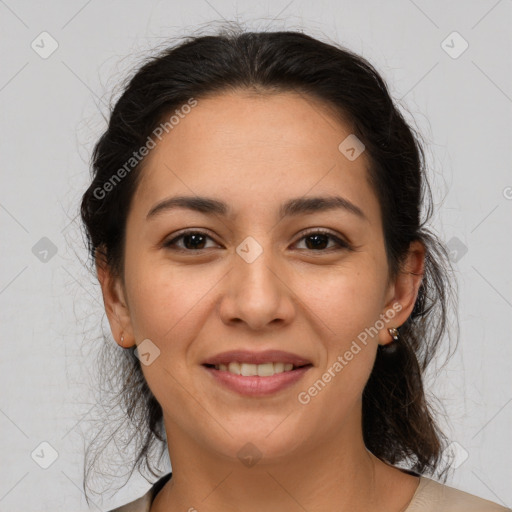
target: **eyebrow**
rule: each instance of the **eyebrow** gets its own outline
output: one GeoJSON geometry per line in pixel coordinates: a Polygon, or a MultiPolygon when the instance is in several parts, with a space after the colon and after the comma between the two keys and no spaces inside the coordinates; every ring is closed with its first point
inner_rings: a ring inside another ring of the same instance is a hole
{"type": "MultiPolygon", "coordinates": [[[[364,220],[368,219],[360,208],[345,198],[338,196],[328,196],[326,197],[300,197],[289,200],[282,204],[279,211],[279,218],[309,214],[340,209],[346,210],[364,220]]],[[[179,208],[187,209],[209,215],[217,215],[225,217],[234,215],[231,209],[225,202],[216,199],[200,196],[175,196],[163,200],[152,207],[146,217],[146,221],[164,212],[179,208]]]]}

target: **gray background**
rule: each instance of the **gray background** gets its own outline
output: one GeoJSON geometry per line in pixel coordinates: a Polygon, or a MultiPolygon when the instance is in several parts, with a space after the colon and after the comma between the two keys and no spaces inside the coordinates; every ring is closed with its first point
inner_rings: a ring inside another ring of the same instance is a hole
{"type": "MultiPolygon", "coordinates": [[[[201,27],[205,33],[215,28],[214,21],[238,20],[250,29],[305,29],[310,35],[339,42],[370,60],[388,81],[394,99],[410,112],[405,115],[424,136],[438,211],[433,225],[451,248],[459,283],[460,344],[449,363],[427,382],[429,392],[437,396],[449,419],[440,422],[450,437],[457,467],[448,483],[511,508],[512,418],[512,313],[511,260],[512,205],[511,138],[512,111],[511,0],[467,1],[315,1],[229,2],[224,0],[73,2],[0,1],[0,35],[3,62],[0,69],[1,161],[0,217],[3,247],[0,257],[0,310],[2,317],[0,428],[0,511],[88,510],[82,494],[83,438],[97,407],[91,390],[94,374],[94,353],[102,319],[101,291],[83,265],[86,255],[76,217],[79,200],[88,180],[88,161],[93,144],[106,125],[100,112],[106,113],[111,91],[148,49],[201,27]],[[48,442],[59,455],[47,470],[35,462],[50,462],[51,450],[40,442],[48,442]],[[49,57],[52,42],[45,30],[59,46],[49,57]]],[[[128,486],[112,498],[94,499],[93,510],[104,510],[139,496],[150,484],[135,475],[128,486]]]]}

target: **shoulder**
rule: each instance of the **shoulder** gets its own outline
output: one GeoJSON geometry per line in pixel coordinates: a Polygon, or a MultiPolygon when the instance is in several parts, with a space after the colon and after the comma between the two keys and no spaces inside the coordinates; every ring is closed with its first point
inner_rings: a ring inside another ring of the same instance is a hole
{"type": "Polygon", "coordinates": [[[149,512],[153,501],[157,493],[159,492],[166,482],[170,480],[172,476],[172,472],[168,474],[163,476],[155,483],[152,486],[144,495],[135,500],[114,509],[108,512],[149,512]]]}
{"type": "Polygon", "coordinates": [[[114,509],[108,512],[149,512],[152,500],[151,488],[146,494],[135,500],[124,505],[114,509]]]}
{"type": "MultiPolygon", "coordinates": [[[[512,512],[512,509],[504,507],[496,503],[466,492],[441,483],[424,476],[420,476],[419,485],[408,507],[404,512],[512,512]]],[[[171,477],[172,472],[159,480],[141,497],[131,502],[110,511],[111,512],[149,512],[152,503],[157,493],[171,477]]]]}
{"type": "Polygon", "coordinates": [[[405,512],[507,512],[512,512],[511,509],[469,493],[441,483],[421,475],[419,485],[408,507],[405,512]]]}

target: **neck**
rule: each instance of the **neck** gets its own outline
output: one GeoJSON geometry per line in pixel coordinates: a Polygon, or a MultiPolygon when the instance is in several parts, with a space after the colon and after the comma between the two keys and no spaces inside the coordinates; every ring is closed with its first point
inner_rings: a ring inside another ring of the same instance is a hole
{"type": "Polygon", "coordinates": [[[382,462],[367,450],[363,442],[359,413],[352,423],[331,437],[318,440],[312,448],[299,450],[280,459],[263,457],[253,466],[246,466],[237,459],[229,458],[211,450],[206,450],[175,425],[166,423],[169,445],[173,475],[154,500],[151,512],[195,511],[210,512],[243,510],[247,512],[259,512],[263,510],[331,511],[350,510],[403,510],[417,485],[417,478],[406,475],[399,470],[382,462]],[[396,494],[398,481],[406,484],[406,494],[402,489],[400,496],[396,494]]]}

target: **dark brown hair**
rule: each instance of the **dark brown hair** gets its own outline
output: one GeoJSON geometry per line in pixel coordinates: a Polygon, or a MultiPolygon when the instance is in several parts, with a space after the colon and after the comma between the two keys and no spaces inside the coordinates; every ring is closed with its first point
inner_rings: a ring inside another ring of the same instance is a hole
{"type": "MultiPolygon", "coordinates": [[[[248,90],[261,93],[293,91],[320,101],[339,115],[363,143],[370,163],[368,177],[380,203],[385,243],[391,277],[396,275],[412,241],[419,240],[426,246],[425,272],[413,312],[400,329],[399,341],[388,347],[379,346],[374,368],[363,393],[363,433],[366,446],[374,455],[391,464],[397,464],[421,474],[442,474],[443,452],[446,438],[437,426],[430,401],[426,399],[422,378],[446,331],[451,292],[450,263],[444,246],[426,225],[432,214],[432,198],[425,172],[425,157],[417,134],[408,124],[392,100],[385,83],[374,67],[362,57],[339,45],[322,42],[301,32],[246,32],[234,29],[207,36],[191,36],[149,58],[129,80],[111,113],[107,128],[95,146],[92,158],[92,182],[82,198],[81,212],[91,258],[103,257],[113,273],[122,278],[126,218],[143,167],[144,159],[110,188],[113,176],[147,140],[161,121],[193,98],[197,100],[226,91],[248,90]]],[[[159,476],[153,451],[160,447],[160,456],[165,452],[166,441],[161,408],[147,385],[134,350],[123,350],[114,343],[105,343],[101,366],[109,394],[102,401],[121,408],[121,418],[107,418],[106,429],[112,429],[102,447],[97,445],[100,433],[89,447],[84,483],[107,444],[135,446],[136,457],[131,469],[148,470],[155,477],[159,476]]]]}

